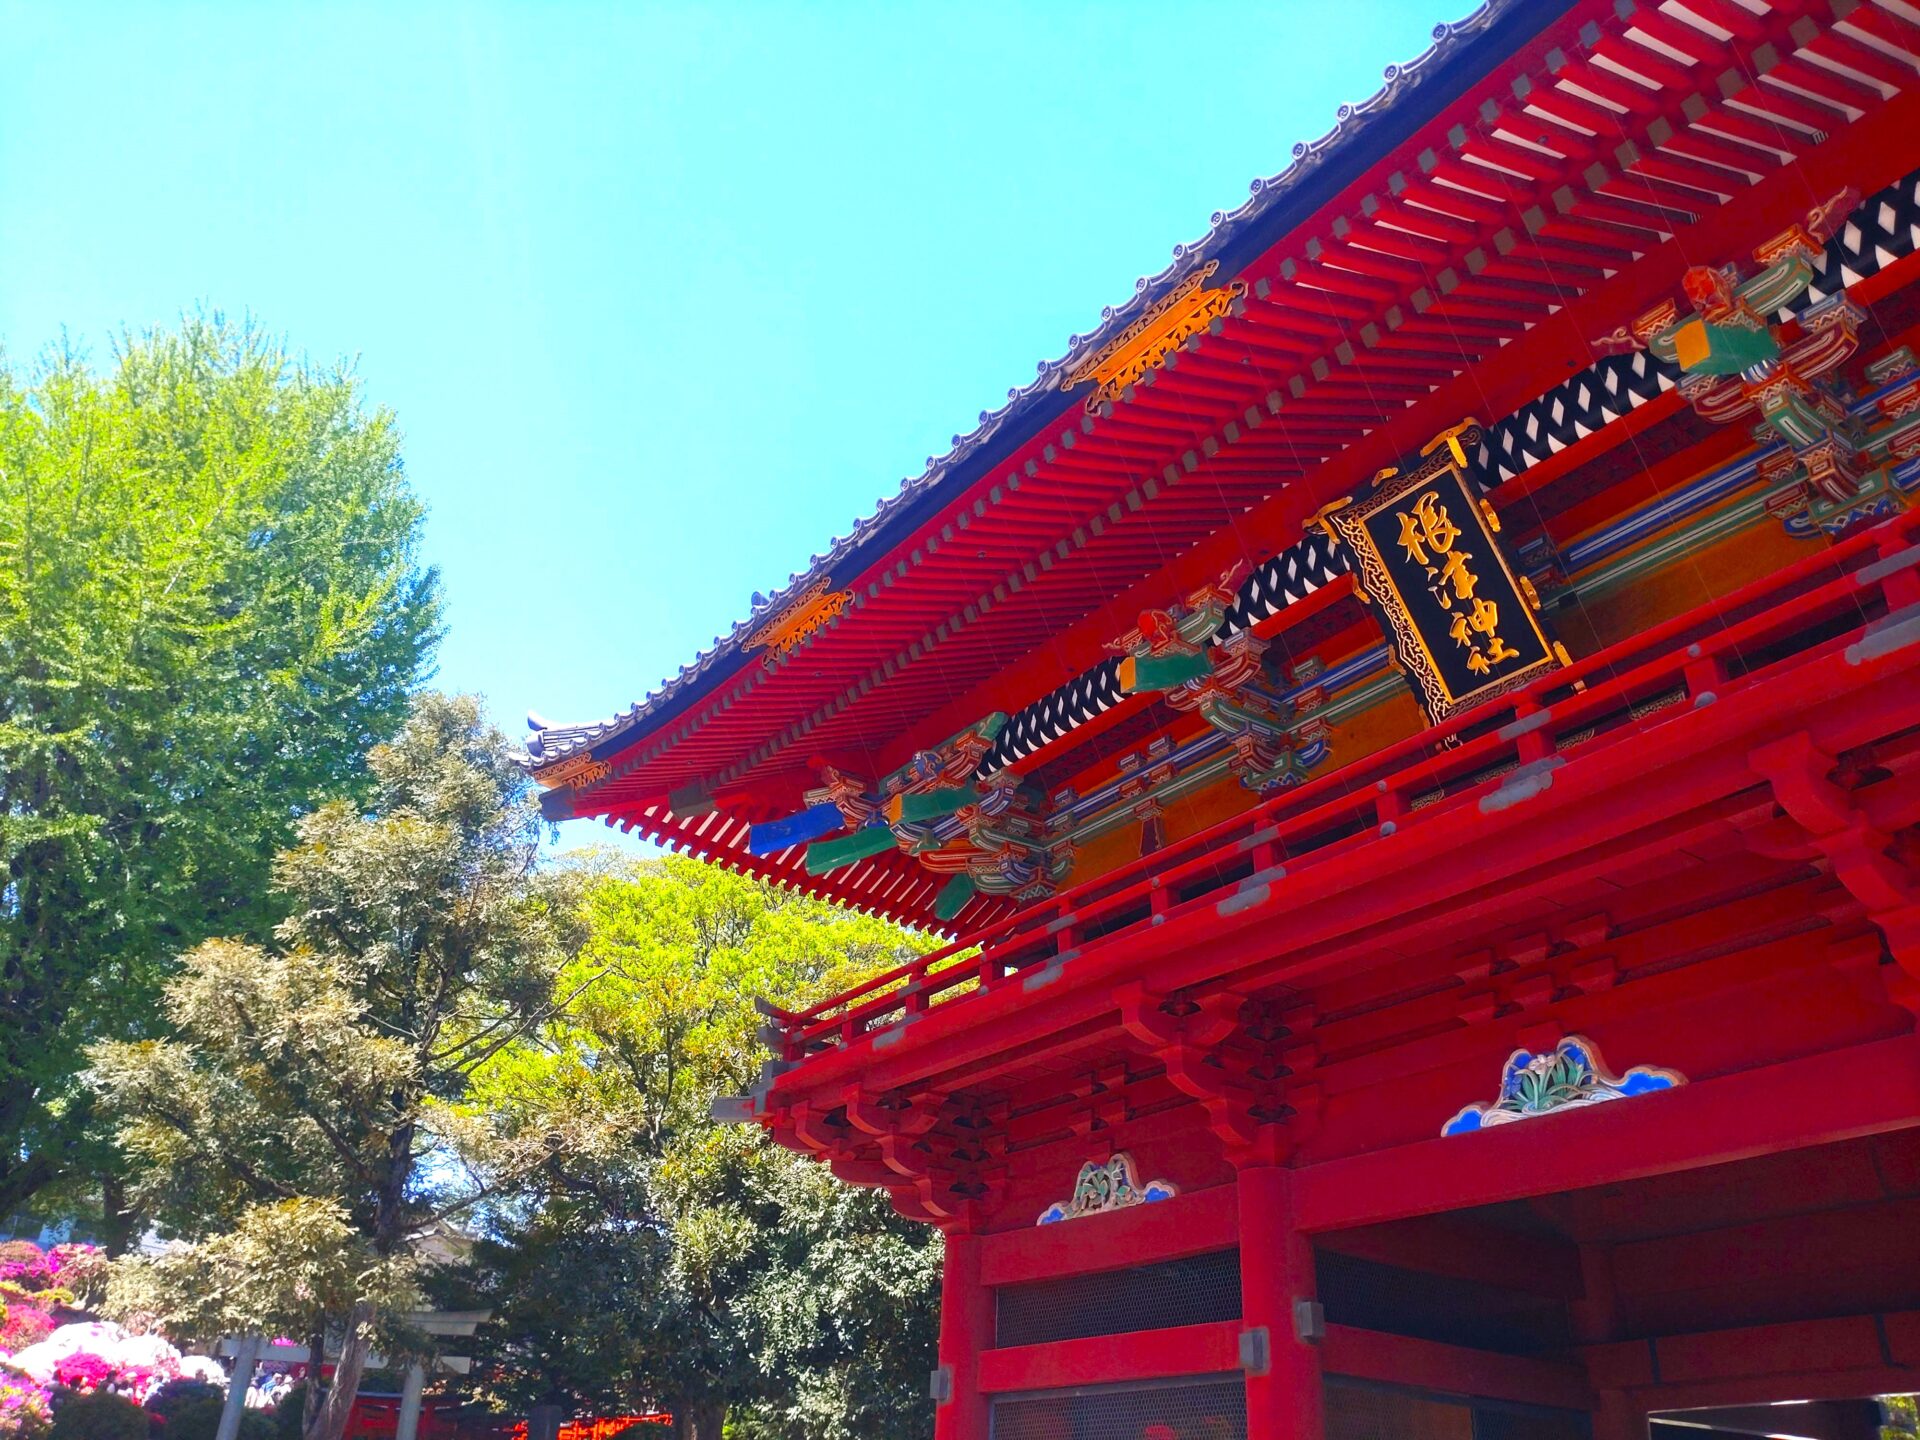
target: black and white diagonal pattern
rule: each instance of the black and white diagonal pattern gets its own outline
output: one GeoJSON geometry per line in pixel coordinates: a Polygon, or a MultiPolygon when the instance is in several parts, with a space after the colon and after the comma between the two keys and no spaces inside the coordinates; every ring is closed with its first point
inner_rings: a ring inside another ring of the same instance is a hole
{"type": "Polygon", "coordinates": [[[1786,309],[1786,314],[1798,314],[1920,248],[1920,171],[1868,197],[1852,212],[1815,263],[1817,277],[1806,293],[1786,309]]]}
{"type": "Polygon", "coordinates": [[[1481,470],[1489,486],[1498,486],[1678,384],[1680,371],[1642,350],[1631,354],[1607,357],[1489,428],[1480,453],[1481,470]]]}
{"type": "Polygon", "coordinates": [[[1118,682],[1119,657],[1113,657],[1078,675],[1044,697],[1012,715],[975,773],[983,777],[1026,756],[1106,711],[1123,698],[1118,682]]]}
{"type": "MultiPolygon", "coordinates": [[[[1679,383],[1679,370],[1641,351],[1628,355],[1606,357],[1490,428],[1480,457],[1488,485],[1501,484],[1679,383]]],[[[1815,260],[1816,279],[1806,292],[1782,311],[1782,319],[1797,315],[1920,248],[1920,172],[1916,172],[1862,201],[1815,260]]]]}
{"type": "Polygon", "coordinates": [[[1254,625],[1302,599],[1353,568],[1345,548],[1322,532],[1315,532],[1254,568],[1226,613],[1216,638],[1222,639],[1254,625]]]}

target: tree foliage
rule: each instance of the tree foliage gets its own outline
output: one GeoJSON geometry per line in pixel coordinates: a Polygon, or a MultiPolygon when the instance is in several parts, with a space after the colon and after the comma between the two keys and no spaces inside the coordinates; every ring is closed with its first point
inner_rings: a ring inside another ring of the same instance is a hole
{"type": "Polygon", "coordinates": [[[0,1016],[0,1213],[73,1168],[88,1109],[74,1079],[86,1041],[141,1032],[170,956],[214,933],[264,937],[281,903],[267,888],[269,861],[310,803],[369,794],[361,755],[396,726],[438,636],[438,580],[416,557],[422,510],[405,483],[392,416],[367,409],[350,374],[310,370],[260,334],[213,317],[128,341],[105,373],[58,353],[27,379],[0,368],[0,1016]]]}
{"type": "MultiPolygon", "coordinates": [[[[375,1334],[392,1344],[394,1313],[415,1303],[410,1244],[423,1230],[483,1199],[463,1151],[489,1128],[468,1106],[475,1071],[552,1012],[555,978],[578,943],[570,880],[536,869],[542,822],[502,737],[482,720],[475,701],[422,695],[396,739],[370,752],[371,809],[331,801],[297,823],[297,843],[276,859],[272,887],[287,912],[270,947],[214,940],[193,949],[163,994],[169,1038],[95,1045],[91,1077],[139,1170],[139,1197],[168,1229],[192,1243],[167,1258],[122,1261],[110,1299],[122,1310],[154,1314],[188,1337],[235,1331],[315,1333],[330,1319],[346,1333],[335,1386],[308,1430],[309,1440],[337,1440],[375,1334]]],[[[510,1137],[487,1147],[489,1184],[509,1185],[541,1142],[518,1148],[510,1137]]]]}
{"type": "Polygon", "coordinates": [[[931,943],[870,917],[857,915],[688,860],[669,857],[587,886],[587,939],[560,983],[577,994],[564,1014],[494,1059],[474,1097],[502,1129],[552,1136],[556,1146],[477,1250],[473,1281],[498,1314],[480,1338],[499,1398],[518,1404],[561,1395],[583,1408],[665,1406],[700,1440],[727,1434],[759,1440],[841,1440],[928,1432],[939,1237],[899,1219],[878,1196],[843,1188],[818,1166],[771,1145],[758,1130],[715,1125],[708,1116],[711,1099],[748,1088],[762,1059],[752,998],[760,993],[798,1004],[854,984],[931,943]]]}
{"type": "Polygon", "coordinates": [[[151,1257],[124,1259],[113,1266],[103,1310],[124,1319],[154,1325],[170,1336],[207,1343],[234,1334],[312,1334],[316,1316],[348,1314],[360,1300],[371,1299],[379,1316],[401,1313],[416,1302],[415,1274],[405,1255],[380,1255],[367,1237],[355,1230],[339,1202],[305,1196],[250,1205],[240,1211],[231,1228],[192,1245],[169,1248],[151,1257]]]}

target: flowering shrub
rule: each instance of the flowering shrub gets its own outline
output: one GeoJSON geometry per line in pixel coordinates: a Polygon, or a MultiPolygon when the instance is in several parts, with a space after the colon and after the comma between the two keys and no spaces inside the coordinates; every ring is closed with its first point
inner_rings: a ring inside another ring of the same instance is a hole
{"type": "Polygon", "coordinates": [[[0,1311],[0,1355],[6,1355],[44,1340],[54,1329],[53,1318],[48,1311],[27,1301],[15,1299],[6,1304],[0,1311]]]}
{"type": "MultiPolygon", "coordinates": [[[[97,1297],[104,1286],[107,1264],[104,1254],[95,1245],[65,1244],[46,1250],[29,1241],[0,1242],[0,1304],[12,1309],[24,1305],[49,1323],[54,1312],[97,1297]]],[[[20,1323],[27,1328],[19,1334],[0,1333],[0,1354],[36,1342],[38,1325],[29,1319],[20,1323]]]]}
{"type": "Polygon", "coordinates": [[[165,1418],[140,1408],[170,1382],[193,1376],[190,1398],[206,1409],[206,1392],[222,1396],[226,1378],[218,1363],[204,1357],[184,1357],[160,1335],[129,1332],[118,1324],[97,1321],[57,1324],[82,1298],[93,1299],[103,1290],[107,1269],[104,1254],[91,1245],[59,1245],[46,1250],[27,1241],[0,1242],[0,1440],[149,1440],[149,1428],[157,1438],[165,1418]]]}
{"type": "Polygon", "coordinates": [[[34,1293],[50,1288],[56,1280],[56,1264],[51,1255],[32,1242],[16,1240],[0,1243],[0,1282],[9,1282],[23,1293],[34,1293]]]}
{"type": "Polygon", "coordinates": [[[47,1390],[33,1381],[0,1368],[0,1440],[40,1440],[50,1425],[51,1409],[47,1390]]]}
{"type": "Polygon", "coordinates": [[[85,1393],[98,1389],[129,1390],[142,1389],[150,1374],[139,1367],[117,1365],[99,1354],[84,1351],[68,1355],[54,1364],[54,1379],[57,1384],[85,1393]]]}
{"type": "Polygon", "coordinates": [[[57,1385],[78,1393],[113,1392],[141,1401],[165,1382],[191,1370],[207,1379],[202,1367],[221,1373],[212,1361],[184,1361],[178,1350],[157,1335],[130,1334],[114,1323],[91,1322],[61,1326],[43,1341],[15,1352],[7,1362],[13,1369],[45,1385],[57,1385]]]}
{"type": "Polygon", "coordinates": [[[91,1244],[63,1243],[46,1252],[55,1287],[73,1297],[68,1303],[90,1303],[98,1300],[104,1291],[109,1264],[105,1252],[99,1247],[91,1244]]]}

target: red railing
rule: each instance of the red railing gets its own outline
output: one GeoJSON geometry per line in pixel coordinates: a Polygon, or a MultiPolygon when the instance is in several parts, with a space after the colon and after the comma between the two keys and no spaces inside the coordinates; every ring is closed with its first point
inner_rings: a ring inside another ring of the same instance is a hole
{"type": "Polygon", "coordinates": [[[1067,960],[1085,943],[1128,933],[1204,905],[1230,903],[1236,891],[1252,904],[1272,881],[1388,833],[1415,809],[1458,803],[1500,781],[1523,799],[1557,757],[1655,723],[1654,712],[1684,704],[1699,708],[1775,669],[1846,644],[1874,619],[1911,609],[1899,623],[1920,626],[1920,511],[1865,530],[1714,602],[1652,628],[1518,690],[1269,799],[1246,812],[1026,909],[799,1013],[768,1007],[779,1057],[790,1062],[843,1046],[940,1002],[965,1003],[961,988],[988,989],[1010,974],[1067,960]]]}

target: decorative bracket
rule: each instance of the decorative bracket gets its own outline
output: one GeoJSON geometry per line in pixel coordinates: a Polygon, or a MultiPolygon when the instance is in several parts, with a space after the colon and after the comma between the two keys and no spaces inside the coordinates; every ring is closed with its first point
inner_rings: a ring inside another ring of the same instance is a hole
{"type": "Polygon", "coordinates": [[[844,1106],[825,1109],[801,1101],[762,1120],[778,1143],[824,1162],[836,1177],[847,1184],[884,1190],[901,1216],[949,1230],[973,1225],[996,1201],[1004,1180],[1003,1167],[995,1163],[993,1125],[979,1113],[949,1107],[939,1112],[911,1104],[899,1095],[873,1097],[854,1089],[844,1106]],[[867,1141],[879,1152],[877,1158],[868,1158],[867,1141]]]}
{"type": "Polygon", "coordinates": [[[1135,983],[1118,992],[1123,1026],[1162,1065],[1175,1088],[1201,1102],[1212,1131],[1234,1164],[1282,1164],[1318,1119],[1320,1087],[1301,1078],[1318,1061],[1317,1049],[1301,1038],[1312,1023],[1312,1010],[1303,1006],[1287,1011],[1284,1025],[1274,1006],[1225,991],[1198,999],[1156,994],[1135,983]]]}
{"type": "Polygon", "coordinates": [[[564,759],[554,764],[533,772],[532,778],[543,787],[549,790],[564,788],[577,791],[607,778],[612,772],[611,763],[583,754],[564,759]]]}
{"type": "Polygon", "coordinates": [[[1832,779],[1837,761],[1818,747],[1808,732],[1801,731],[1753,750],[1748,760],[1753,770],[1768,782],[1777,803],[1792,821],[1807,832],[1816,850],[1829,861],[1835,876],[1866,909],[1870,921],[1880,929],[1895,967],[1887,980],[1888,997],[1920,1019],[1920,879],[1889,853],[1894,838],[1873,826],[1855,798],[1832,779]]]}

